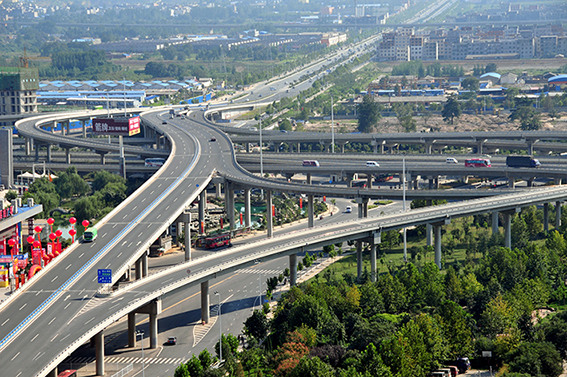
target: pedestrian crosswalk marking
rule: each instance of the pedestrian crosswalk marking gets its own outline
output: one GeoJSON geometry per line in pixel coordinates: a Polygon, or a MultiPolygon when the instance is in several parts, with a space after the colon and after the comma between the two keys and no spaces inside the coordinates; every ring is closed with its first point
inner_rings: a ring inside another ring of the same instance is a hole
{"type": "Polygon", "coordinates": [[[262,269],[248,268],[244,268],[237,271],[239,273],[254,274],[258,275],[258,274],[275,276],[279,276],[282,272],[281,270],[275,269],[262,269]]]}
{"type": "MultiPolygon", "coordinates": [[[[143,363],[148,364],[172,364],[177,365],[185,361],[183,358],[175,358],[153,357],[148,357],[144,358],[138,357],[124,357],[110,356],[105,358],[105,363],[130,364],[128,363],[141,364],[143,363]]],[[[72,357],[67,359],[62,363],[67,364],[86,364],[94,362],[97,359],[94,357],[72,357]]]]}

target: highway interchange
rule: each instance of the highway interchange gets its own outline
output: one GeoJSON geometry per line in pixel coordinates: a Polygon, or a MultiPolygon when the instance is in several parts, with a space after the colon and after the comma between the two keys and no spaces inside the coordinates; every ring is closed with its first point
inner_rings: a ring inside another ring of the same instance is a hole
{"type": "MultiPolygon", "coordinates": [[[[266,181],[244,171],[236,162],[230,139],[223,133],[210,126],[200,117],[170,120],[163,124],[168,115],[164,109],[143,114],[143,120],[165,134],[172,142],[172,150],[166,166],[157,173],[140,189],[97,225],[99,236],[95,242],[88,244],[75,244],[51,264],[21,292],[0,307],[4,319],[0,326],[0,352],[3,362],[3,374],[10,376],[44,376],[94,335],[107,327],[134,309],[158,297],[171,297],[171,303],[180,302],[183,296],[194,298],[198,283],[211,279],[227,279],[231,287],[245,286],[231,298],[226,285],[221,285],[227,293],[221,296],[228,308],[234,308],[233,329],[250,313],[236,308],[250,308],[250,301],[256,297],[256,279],[242,273],[231,277],[235,271],[252,267],[259,258],[263,262],[258,268],[270,271],[282,270],[285,263],[280,257],[308,249],[317,249],[327,244],[370,237],[382,230],[395,229],[405,225],[444,221],[451,218],[496,210],[509,210],[528,205],[562,200],[567,197],[567,190],[561,187],[512,194],[502,197],[450,204],[442,207],[420,209],[407,214],[397,212],[380,216],[335,223],[323,221],[315,228],[286,232],[271,239],[261,239],[175,265],[129,285],[108,297],[97,297],[96,268],[113,268],[113,282],[131,266],[157,237],[206,186],[215,172],[238,184],[277,191],[320,192],[321,188],[266,181]]],[[[199,317],[198,298],[176,305],[183,320],[171,319],[176,323],[193,323],[199,317]]],[[[164,352],[168,357],[187,358],[187,344],[181,342],[180,347],[170,347],[164,352]]],[[[158,374],[171,375],[174,366],[150,365],[158,374]]],[[[200,347],[211,348],[215,338],[211,333],[200,347]]],[[[165,332],[159,336],[181,331],[164,322],[165,332]]],[[[357,191],[342,189],[338,196],[357,196],[357,191]]],[[[214,295],[210,303],[215,304],[214,295]]]]}

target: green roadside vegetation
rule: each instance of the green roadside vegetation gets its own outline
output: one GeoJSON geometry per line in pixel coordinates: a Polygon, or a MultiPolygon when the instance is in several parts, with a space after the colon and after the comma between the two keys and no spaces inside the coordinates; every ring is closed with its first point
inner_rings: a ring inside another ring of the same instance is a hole
{"type": "MultiPolygon", "coordinates": [[[[238,350],[239,339],[230,334],[222,337],[224,365],[217,369],[211,369],[211,355],[207,352],[179,366],[174,377],[221,376],[227,374],[237,376],[355,376],[407,376],[424,377],[441,366],[455,363],[458,357],[470,357],[474,368],[498,368],[497,376],[520,377],[535,376],[558,377],[562,371],[562,361],[567,355],[567,291],[565,284],[567,269],[564,262],[567,257],[567,214],[562,213],[563,226],[547,234],[543,232],[543,210],[528,206],[512,220],[512,249],[503,248],[503,235],[491,235],[491,214],[455,219],[444,228],[442,271],[433,262],[433,251],[425,246],[424,225],[408,230],[408,264],[402,261],[399,230],[382,232],[382,243],[378,246],[379,272],[375,283],[371,281],[367,257],[361,279],[356,278],[356,259],[348,255],[280,297],[275,308],[265,305],[262,311],[255,311],[245,322],[246,343],[244,349],[238,350]],[[482,357],[483,351],[491,351],[492,358],[482,357]]],[[[290,274],[288,268],[278,276],[268,278],[266,297],[271,298],[277,284],[290,274]]],[[[341,253],[344,245],[328,245],[322,251],[331,257],[341,253]]],[[[317,252],[303,258],[298,268],[309,265],[322,256],[317,252]]],[[[412,207],[424,206],[424,202],[414,201],[412,207]]],[[[549,218],[554,218],[552,208],[549,218]]]]}

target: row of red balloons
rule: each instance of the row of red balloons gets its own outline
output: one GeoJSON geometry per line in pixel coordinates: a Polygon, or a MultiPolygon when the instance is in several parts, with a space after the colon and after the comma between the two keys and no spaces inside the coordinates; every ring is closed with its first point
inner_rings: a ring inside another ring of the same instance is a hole
{"type": "MultiPolygon", "coordinates": [[[[35,240],[35,237],[30,235],[27,239],[28,243],[34,247],[37,248],[41,247],[41,243],[39,239],[39,235],[43,228],[39,225],[34,228],[34,230],[38,236],[38,240],[35,240]]],[[[61,237],[63,233],[61,230],[57,230],[54,234],[52,231],[49,235],[49,239],[53,242],[57,238],[61,237]]],[[[8,245],[12,247],[16,246],[17,240],[13,238],[8,240],[8,245]]],[[[91,223],[87,220],[82,220],[82,226],[86,229],[91,223]]],[[[75,229],[70,229],[69,233],[73,238],[74,242],[74,237],[77,233],[75,229]]],[[[70,217],[69,222],[73,225],[78,221],[75,217],[70,217]]],[[[54,223],[56,221],[52,218],[48,218],[47,222],[51,227],[54,223]]]]}

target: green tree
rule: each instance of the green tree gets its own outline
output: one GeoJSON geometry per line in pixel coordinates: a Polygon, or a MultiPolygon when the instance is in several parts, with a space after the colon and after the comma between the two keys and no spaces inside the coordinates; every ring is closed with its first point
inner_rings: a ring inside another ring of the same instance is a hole
{"type": "Polygon", "coordinates": [[[357,105],[357,109],[358,129],[360,132],[369,133],[373,131],[381,117],[381,113],[382,109],[380,105],[376,102],[375,102],[373,97],[369,95],[364,96],[361,104],[357,105]]]}
{"type": "Polygon", "coordinates": [[[10,202],[18,197],[18,193],[17,192],[13,190],[9,190],[5,195],[5,200],[6,200],[10,202]]]}
{"type": "Polygon", "coordinates": [[[260,340],[264,338],[267,334],[269,329],[269,325],[266,316],[263,312],[258,310],[254,310],[251,316],[247,318],[244,324],[246,334],[254,337],[260,340]]]}
{"type": "Polygon", "coordinates": [[[304,356],[300,359],[298,364],[296,365],[294,369],[290,371],[289,376],[292,377],[302,377],[306,376],[319,377],[334,377],[334,371],[332,367],[326,363],[322,361],[317,357],[304,356]]]}
{"type": "Polygon", "coordinates": [[[450,358],[455,359],[458,357],[471,355],[473,351],[473,335],[467,319],[467,315],[464,309],[453,301],[448,300],[441,304],[437,309],[440,316],[445,338],[447,339],[448,347],[448,351],[450,358]]]}
{"type": "Polygon", "coordinates": [[[293,130],[292,125],[290,120],[286,118],[287,119],[282,120],[279,125],[279,129],[283,131],[291,131],[293,130]]]}
{"type": "Polygon", "coordinates": [[[31,184],[28,192],[24,194],[23,199],[27,201],[27,198],[33,198],[36,203],[42,204],[43,208],[43,213],[38,215],[41,217],[48,217],[52,210],[58,206],[60,202],[60,198],[58,193],[57,193],[55,185],[51,182],[45,177],[36,180],[36,181],[31,184]]]}
{"type": "Polygon", "coordinates": [[[551,343],[523,342],[518,348],[511,352],[506,356],[511,372],[524,373],[534,376],[557,377],[563,372],[563,361],[559,353],[551,343]]]}
{"type": "Polygon", "coordinates": [[[479,79],[473,76],[469,76],[462,80],[461,85],[463,89],[468,90],[475,91],[475,92],[479,90],[479,79]]]}
{"type": "Polygon", "coordinates": [[[444,121],[450,123],[452,126],[454,123],[454,118],[459,118],[462,113],[461,107],[458,101],[455,96],[450,96],[447,101],[443,107],[442,114],[444,121]]]}
{"type": "Polygon", "coordinates": [[[113,174],[105,170],[99,170],[94,174],[94,178],[92,183],[92,187],[93,191],[99,191],[104,188],[107,184],[112,183],[119,183],[126,184],[126,180],[117,174],[113,174]]]}
{"type": "Polygon", "coordinates": [[[398,121],[404,132],[416,132],[416,122],[412,115],[413,112],[411,104],[396,103],[393,106],[398,121]]]}
{"type": "Polygon", "coordinates": [[[189,372],[186,364],[182,363],[175,369],[174,376],[175,377],[191,377],[191,376],[190,372],[189,372]]]}
{"type": "Polygon", "coordinates": [[[530,106],[519,106],[512,112],[509,118],[511,121],[519,120],[521,130],[537,130],[541,128],[541,122],[540,115],[530,106]]]}

